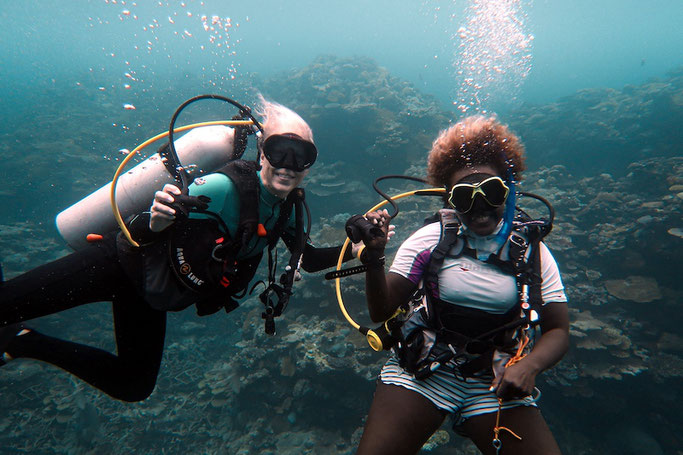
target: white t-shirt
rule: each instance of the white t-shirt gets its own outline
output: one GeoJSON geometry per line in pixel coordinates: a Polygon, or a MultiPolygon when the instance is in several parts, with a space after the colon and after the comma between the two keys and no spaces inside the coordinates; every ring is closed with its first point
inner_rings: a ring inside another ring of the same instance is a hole
{"type": "MultiPolygon", "coordinates": [[[[505,273],[497,266],[466,255],[460,255],[465,240],[468,247],[474,249],[477,257],[486,258],[492,253],[496,253],[500,247],[495,234],[488,237],[477,236],[461,228],[458,241],[452,250],[459,255],[447,255],[439,272],[439,298],[445,302],[498,314],[504,314],[517,303],[517,288],[515,278],[511,275],[505,273]]],[[[441,229],[440,221],[422,227],[400,246],[389,272],[396,273],[410,280],[417,285],[422,279],[432,251],[440,241],[441,229]]],[[[566,302],[567,300],[557,264],[548,248],[541,242],[540,250],[542,273],[542,296],[544,303],[555,302],[566,302]]],[[[508,247],[507,242],[501,254],[501,260],[508,260],[508,247]]]]}

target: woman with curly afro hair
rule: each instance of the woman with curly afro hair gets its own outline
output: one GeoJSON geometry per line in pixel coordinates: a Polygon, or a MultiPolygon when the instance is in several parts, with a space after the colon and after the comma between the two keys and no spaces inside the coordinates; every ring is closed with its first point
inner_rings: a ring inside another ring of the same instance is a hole
{"type": "MultiPolygon", "coordinates": [[[[452,217],[455,233],[440,266],[432,254],[442,238],[442,222],[429,223],[414,233],[401,245],[387,274],[383,271],[385,238],[364,239],[365,245],[360,257],[368,266],[366,277],[367,302],[371,318],[376,322],[388,320],[401,307],[406,307],[420,288],[425,296],[412,303],[401,329],[401,340],[380,372],[375,393],[357,454],[415,454],[450,414],[454,421],[454,430],[472,440],[482,453],[489,454],[559,454],[560,450],[536,404],[535,381],[537,375],[557,363],[568,350],[568,318],[567,301],[558,267],[549,250],[541,241],[525,252],[541,261],[536,270],[543,280],[538,289],[541,334],[528,344],[518,328],[501,330],[520,318],[522,306],[511,258],[511,216],[514,212],[514,184],[520,180],[524,166],[524,149],[518,137],[494,118],[476,116],[465,119],[442,132],[434,142],[428,158],[428,178],[430,183],[448,189],[451,210],[443,211],[442,218],[452,217]]],[[[389,233],[388,214],[379,210],[366,217],[389,233]]]]}

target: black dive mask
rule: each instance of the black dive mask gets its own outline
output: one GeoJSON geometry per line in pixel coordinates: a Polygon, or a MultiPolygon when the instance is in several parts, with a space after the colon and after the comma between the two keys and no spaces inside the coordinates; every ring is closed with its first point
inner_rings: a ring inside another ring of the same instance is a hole
{"type": "Polygon", "coordinates": [[[292,170],[296,172],[301,172],[311,167],[317,159],[317,149],[313,143],[304,139],[297,135],[292,133],[286,133],[284,134],[275,134],[268,137],[264,142],[262,146],[262,152],[271,165],[276,168],[283,168],[292,170]]]}

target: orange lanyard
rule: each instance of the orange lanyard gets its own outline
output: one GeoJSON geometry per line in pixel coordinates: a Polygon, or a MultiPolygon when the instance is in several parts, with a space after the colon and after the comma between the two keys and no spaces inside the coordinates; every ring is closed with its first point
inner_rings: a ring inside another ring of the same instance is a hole
{"type": "MultiPolygon", "coordinates": [[[[498,402],[498,407],[494,429],[494,436],[492,442],[493,447],[496,449],[496,454],[499,453],[502,446],[502,442],[499,437],[501,429],[506,431],[519,440],[523,439],[509,428],[500,425],[500,416],[502,409],[503,400],[499,397],[498,402]]],[[[521,360],[526,356],[523,352],[529,341],[528,335],[524,334],[517,351],[515,355],[509,359],[505,366],[505,368],[513,365],[521,360]]]]}

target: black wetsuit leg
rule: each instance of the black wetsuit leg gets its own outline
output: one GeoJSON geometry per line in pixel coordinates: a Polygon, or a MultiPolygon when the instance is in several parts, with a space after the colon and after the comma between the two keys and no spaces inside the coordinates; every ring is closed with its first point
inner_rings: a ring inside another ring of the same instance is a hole
{"type": "Polygon", "coordinates": [[[74,307],[93,302],[110,301],[119,293],[126,293],[135,286],[126,275],[119,262],[114,238],[108,238],[103,241],[56,260],[33,269],[4,283],[0,288],[0,327],[63,311],[74,307]]]}
{"type": "Polygon", "coordinates": [[[145,399],[153,391],[162,357],[166,324],[166,313],[152,309],[135,291],[134,287],[119,264],[114,243],[105,241],[35,269],[4,283],[0,290],[0,321],[2,325],[31,319],[88,303],[102,301],[113,301],[114,326],[117,346],[117,355],[96,348],[51,337],[35,331],[14,338],[6,351],[14,358],[24,357],[37,359],[50,363],[66,370],[115,398],[127,401],[137,401],[145,399]]]}

